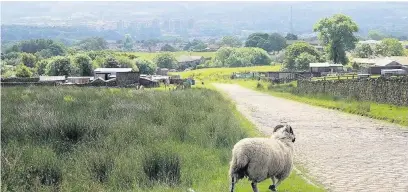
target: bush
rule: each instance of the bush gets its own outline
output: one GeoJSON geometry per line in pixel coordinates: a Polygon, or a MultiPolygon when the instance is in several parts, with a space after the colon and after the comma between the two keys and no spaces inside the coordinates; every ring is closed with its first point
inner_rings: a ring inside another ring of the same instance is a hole
{"type": "Polygon", "coordinates": [[[173,54],[166,52],[165,53],[161,53],[157,54],[154,58],[154,61],[158,67],[163,68],[174,69],[178,67],[177,64],[177,62],[173,54]]]}
{"type": "Polygon", "coordinates": [[[30,68],[22,64],[21,64],[17,66],[16,71],[16,76],[19,77],[31,77],[33,73],[32,73],[30,68]]]}
{"type": "Polygon", "coordinates": [[[46,60],[42,60],[36,63],[36,67],[35,68],[38,75],[44,75],[46,72],[48,66],[48,62],[46,60]]]}
{"type": "Polygon", "coordinates": [[[80,55],[75,55],[73,59],[74,64],[76,69],[78,70],[77,74],[81,76],[92,76],[93,74],[93,66],[92,66],[90,57],[84,54],[78,54],[80,55]]]}
{"type": "Polygon", "coordinates": [[[143,74],[147,74],[151,75],[155,73],[156,71],[157,66],[152,62],[150,60],[142,59],[136,59],[135,61],[136,65],[138,68],[140,73],[143,74]]]}
{"type": "Polygon", "coordinates": [[[259,65],[268,65],[272,62],[267,52],[259,48],[247,47],[243,48],[239,48],[221,47],[216,53],[213,64],[216,67],[241,67],[259,65]]]}
{"type": "Polygon", "coordinates": [[[47,74],[55,76],[70,76],[74,71],[74,69],[72,65],[71,64],[70,58],[66,57],[59,56],[55,57],[53,59],[50,63],[50,67],[47,74]]]}

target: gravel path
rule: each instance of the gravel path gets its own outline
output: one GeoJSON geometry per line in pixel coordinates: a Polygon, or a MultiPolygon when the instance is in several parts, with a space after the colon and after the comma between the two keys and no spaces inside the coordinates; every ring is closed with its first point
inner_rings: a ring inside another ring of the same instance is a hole
{"type": "Polygon", "coordinates": [[[228,94],[237,104],[237,109],[253,122],[263,133],[270,134],[274,126],[281,122],[287,122],[291,124],[297,137],[295,145],[296,149],[295,162],[306,168],[310,176],[323,185],[330,191],[339,192],[349,191],[392,192],[408,192],[408,128],[397,125],[337,111],[313,106],[293,101],[275,97],[248,89],[232,84],[215,84],[216,88],[221,90],[228,94]]]}

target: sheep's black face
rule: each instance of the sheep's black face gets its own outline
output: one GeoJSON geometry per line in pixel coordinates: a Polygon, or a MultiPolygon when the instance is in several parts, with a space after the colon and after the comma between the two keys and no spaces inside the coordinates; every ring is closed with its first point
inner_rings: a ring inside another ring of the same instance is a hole
{"type": "Polygon", "coordinates": [[[281,139],[287,139],[291,141],[291,142],[295,142],[296,138],[292,128],[290,125],[277,125],[274,129],[274,135],[281,139]]]}

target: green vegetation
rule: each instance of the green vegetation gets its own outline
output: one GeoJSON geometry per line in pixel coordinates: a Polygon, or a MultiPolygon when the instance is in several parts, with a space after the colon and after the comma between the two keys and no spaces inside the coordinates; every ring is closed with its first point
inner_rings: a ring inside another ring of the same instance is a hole
{"type": "Polygon", "coordinates": [[[302,41],[294,43],[286,48],[285,57],[285,68],[292,70],[304,70],[308,69],[308,63],[307,66],[305,62],[310,61],[322,61],[321,55],[319,53],[314,47],[307,43],[302,41]]]}
{"type": "Polygon", "coordinates": [[[399,43],[398,39],[390,38],[386,38],[382,40],[380,46],[378,53],[379,55],[388,56],[403,56],[404,54],[404,48],[400,42],[399,43]]]}
{"type": "Polygon", "coordinates": [[[285,48],[286,46],[286,40],[284,37],[277,33],[268,34],[266,33],[254,33],[250,35],[249,35],[245,43],[245,47],[256,47],[261,48],[268,52],[275,51],[279,51],[285,48]]]}
{"type": "MultiPolygon", "coordinates": [[[[2,114],[1,155],[2,161],[2,191],[52,191],[56,190],[69,191],[184,191],[191,187],[197,191],[226,191],[229,185],[228,168],[231,148],[235,142],[244,137],[257,135],[250,123],[237,112],[233,104],[227,101],[217,92],[206,89],[195,89],[171,92],[159,91],[139,91],[130,89],[76,88],[35,87],[27,88],[15,87],[17,88],[3,88],[2,95],[3,102],[1,106],[2,114]]],[[[307,183],[298,175],[292,174],[288,180],[282,183],[281,190],[296,191],[324,191],[307,183]]],[[[238,191],[248,191],[250,186],[247,181],[239,182],[238,191]]],[[[271,181],[267,180],[259,186],[266,191],[271,181]]]]}
{"type": "Polygon", "coordinates": [[[242,45],[242,43],[240,39],[234,36],[224,36],[219,43],[220,46],[233,47],[241,47],[242,45]]]}
{"type": "Polygon", "coordinates": [[[271,65],[267,66],[259,66],[249,67],[227,68],[213,68],[201,69],[183,72],[175,73],[171,73],[174,74],[179,75],[183,78],[193,77],[198,80],[203,81],[206,83],[215,82],[233,82],[233,80],[231,80],[231,75],[235,72],[257,72],[278,71],[281,67],[281,65],[271,65]]]}
{"type": "Polygon", "coordinates": [[[215,56],[211,63],[207,67],[244,67],[249,66],[266,65],[270,65],[271,59],[266,51],[259,48],[249,47],[237,48],[225,47],[221,47],[215,54],[215,56]]]}
{"type": "Polygon", "coordinates": [[[355,45],[358,40],[353,33],[358,32],[358,27],[356,23],[348,16],[341,14],[336,14],[329,18],[325,18],[320,20],[314,27],[314,31],[319,33],[319,37],[322,42],[326,45],[326,49],[328,53],[328,58],[335,63],[342,63],[343,65],[349,63],[345,52],[354,49],[355,45]]]}

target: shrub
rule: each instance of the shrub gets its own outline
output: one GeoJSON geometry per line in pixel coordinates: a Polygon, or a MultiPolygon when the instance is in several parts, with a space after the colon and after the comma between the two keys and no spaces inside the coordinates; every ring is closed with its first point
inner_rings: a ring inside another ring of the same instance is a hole
{"type": "Polygon", "coordinates": [[[60,75],[67,76],[71,75],[71,74],[73,71],[73,67],[71,64],[70,58],[67,57],[57,56],[51,61],[50,66],[48,73],[49,75],[60,76],[60,75]]]}
{"type": "Polygon", "coordinates": [[[150,60],[142,59],[136,59],[135,63],[138,68],[140,73],[143,74],[147,74],[151,75],[155,73],[156,71],[157,66],[152,62],[150,60]]]}
{"type": "Polygon", "coordinates": [[[22,64],[21,64],[17,66],[16,71],[16,76],[19,77],[31,77],[32,75],[31,69],[28,67],[22,64]]]}

